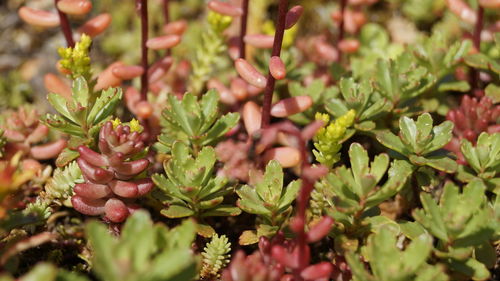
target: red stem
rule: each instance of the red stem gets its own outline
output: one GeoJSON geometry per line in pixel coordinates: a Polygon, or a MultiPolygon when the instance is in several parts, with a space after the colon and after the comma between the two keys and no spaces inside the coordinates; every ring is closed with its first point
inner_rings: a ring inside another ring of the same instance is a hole
{"type": "MultiPolygon", "coordinates": [[[[480,51],[481,39],[481,33],[483,28],[484,22],[484,9],[483,7],[479,5],[477,12],[477,20],[476,24],[474,28],[473,39],[473,44],[475,48],[479,53],[480,51]]],[[[480,82],[479,71],[476,69],[471,69],[470,76],[471,74],[471,82],[473,89],[473,93],[478,97],[482,96],[482,92],[480,90],[480,82]]]]}
{"type": "Polygon", "coordinates": [[[242,7],[243,13],[241,19],[239,47],[239,57],[241,58],[245,58],[246,48],[246,46],[244,40],[247,30],[247,24],[248,14],[249,0],[243,0],[242,3],[242,7]]]}
{"type": "MultiPolygon", "coordinates": [[[[271,56],[280,56],[285,27],[285,23],[287,10],[288,2],[287,0],[280,0],[278,10],[278,18],[276,26],[276,30],[274,38],[273,47],[271,56]]],[[[263,104],[262,115],[261,128],[265,128],[269,126],[270,122],[270,113],[273,93],[275,84],[275,80],[273,76],[268,71],[267,79],[267,83],[264,92],[264,99],[263,104]]]]}
{"type": "Polygon", "coordinates": [[[71,28],[67,15],[61,11],[57,8],[57,3],[61,0],[54,0],[55,4],[59,17],[62,31],[66,40],[68,47],[74,47],[75,43],[73,39],[72,29],[71,28]]]}
{"type": "Polygon", "coordinates": [[[148,49],[146,45],[148,38],[148,15],[147,0],[137,0],[138,8],[140,12],[141,20],[141,47],[142,53],[141,66],[143,67],[144,71],[141,77],[141,100],[146,101],[147,99],[147,94],[149,85],[148,84],[148,49]]]}
{"type": "Polygon", "coordinates": [[[163,0],[164,14],[165,25],[166,23],[167,25],[170,21],[169,8],[169,0],[163,0]]]}
{"type": "MultiPolygon", "coordinates": [[[[345,24],[344,18],[345,14],[345,12],[348,0],[340,0],[340,11],[341,17],[338,28],[339,30],[338,38],[337,41],[337,46],[344,38],[345,32],[344,28],[345,24]]],[[[338,61],[341,61],[342,53],[341,49],[337,47],[338,51],[338,61]]]]}
{"type": "MultiPolygon", "coordinates": [[[[297,198],[297,212],[295,216],[304,223],[301,229],[296,233],[297,251],[297,255],[299,259],[298,267],[293,269],[294,280],[302,281],[301,272],[310,264],[310,258],[307,254],[307,241],[305,229],[306,215],[306,211],[308,206],[310,195],[314,187],[313,183],[306,177],[302,173],[301,177],[302,185],[297,198]]],[[[284,132],[296,136],[300,150],[302,161],[302,172],[305,168],[310,167],[310,163],[307,161],[308,157],[306,142],[302,137],[300,133],[292,130],[284,129],[280,130],[284,132]]]]}

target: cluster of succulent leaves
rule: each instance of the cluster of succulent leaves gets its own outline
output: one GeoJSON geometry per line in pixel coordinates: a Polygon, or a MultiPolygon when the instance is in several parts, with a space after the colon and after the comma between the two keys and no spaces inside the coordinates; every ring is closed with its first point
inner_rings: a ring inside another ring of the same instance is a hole
{"type": "Polygon", "coordinates": [[[72,95],[69,100],[59,94],[51,93],[48,94],[48,101],[59,114],[47,114],[42,121],[50,127],[67,134],[71,136],[69,147],[64,152],[60,154],[57,160],[58,167],[64,166],[78,157],[78,153],[74,149],[80,145],[87,145],[91,146],[95,145],[95,138],[99,132],[100,128],[106,121],[110,120],[114,111],[122,97],[122,88],[110,88],[100,91],[94,91],[95,81],[90,79],[90,63],[89,50],[91,42],[90,37],[84,35],[74,48],[69,47],[58,49],[61,56],[61,65],[71,73],[72,83],[72,95]]]}
{"type": "Polygon", "coordinates": [[[287,218],[292,214],[292,203],[295,199],[301,186],[301,180],[292,181],[285,188],[283,185],[283,170],[277,161],[271,160],[267,165],[262,179],[253,186],[245,185],[236,191],[240,198],[237,202],[238,207],[245,212],[257,215],[258,220],[258,224],[255,231],[244,231],[240,237],[239,243],[243,245],[257,243],[262,236],[271,237],[277,233],[282,227],[287,218]]]}
{"type": "Polygon", "coordinates": [[[186,93],[181,102],[174,95],[169,95],[167,107],[162,113],[162,124],[164,129],[162,134],[158,138],[158,142],[155,146],[160,153],[169,153],[172,145],[175,140],[179,140],[188,143],[191,149],[197,151],[203,146],[215,144],[223,135],[237,124],[239,120],[239,114],[235,113],[230,113],[220,116],[219,105],[219,94],[214,90],[209,90],[207,93],[203,94],[200,101],[194,94],[186,93]]]}

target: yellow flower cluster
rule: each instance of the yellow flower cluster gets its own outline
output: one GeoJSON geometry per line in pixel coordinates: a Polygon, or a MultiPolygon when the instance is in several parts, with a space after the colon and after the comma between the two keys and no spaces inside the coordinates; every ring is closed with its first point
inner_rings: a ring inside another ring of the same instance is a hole
{"type": "Polygon", "coordinates": [[[64,48],[62,47],[57,50],[61,58],[59,62],[61,66],[71,72],[71,75],[74,79],[78,76],[82,76],[87,79],[91,78],[90,77],[90,59],[89,52],[90,46],[92,42],[91,38],[87,34],[82,34],[80,41],[76,43],[74,48],[70,47],[64,48]]]}
{"type": "MultiPolygon", "coordinates": [[[[128,124],[129,127],[131,132],[137,132],[141,133],[143,131],[143,127],[141,126],[139,121],[134,118],[128,124]]],[[[119,118],[115,118],[117,119],[112,120],[112,122],[114,130],[118,125],[122,124],[121,120],[119,118]]],[[[127,125],[126,123],[123,125],[127,125]]]]}
{"type": "Polygon", "coordinates": [[[224,15],[211,11],[210,10],[207,16],[207,20],[210,25],[213,29],[215,31],[218,33],[222,33],[225,29],[227,29],[232,22],[232,17],[224,15]]]}
{"type": "Polygon", "coordinates": [[[330,118],[328,114],[316,113],[315,120],[320,120],[328,125],[318,130],[314,139],[314,145],[316,149],[313,152],[318,162],[330,168],[334,164],[340,160],[340,156],[339,152],[341,148],[341,144],[340,142],[345,136],[346,130],[353,125],[356,113],[355,110],[351,109],[346,113],[329,124],[330,118]]]}

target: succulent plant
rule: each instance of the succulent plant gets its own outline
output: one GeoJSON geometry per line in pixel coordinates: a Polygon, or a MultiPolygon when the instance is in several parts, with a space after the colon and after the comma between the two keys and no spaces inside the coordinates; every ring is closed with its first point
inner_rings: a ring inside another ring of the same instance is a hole
{"type": "Polygon", "coordinates": [[[466,139],[462,139],[461,146],[461,150],[465,160],[468,165],[460,165],[458,169],[458,178],[463,181],[469,182],[479,178],[484,182],[487,187],[497,194],[500,192],[499,188],[500,184],[499,170],[500,166],[500,133],[488,134],[484,132],[478,136],[476,145],[474,147],[471,142],[466,139]]]}
{"type": "Polygon", "coordinates": [[[100,280],[116,281],[123,280],[132,281],[145,280],[164,280],[168,281],[193,280],[196,275],[198,260],[190,249],[195,236],[196,225],[190,220],[186,220],[180,225],[172,229],[168,229],[163,225],[154,225],[148,213],[137,210],[123,226],[121,238],[112,237],[105,225],[94,221],[89,223],[86,227],[86,232],[93,250],[93,270],[100,280]]]}
{"type": "Polygon", "coordinates": [[[217,234],[214,234],[211,239],[211,242],[207,243],[202,253],[203,261],[202,270],[201,268],[200,276],[202,279],[219,278],[222,271],[225,267],[229,264],[231,255],[229,254],[231,250],[231,244],[228,239],[225,235],[218,236],[217,234]]]}
{"type": "Polygon", "coordinates": [[[450,173],[454,173],[457,168],[457,163],[440,150],[451,140],[452,135],[453,123],[448,120],[437,126],[433,126],[433,119],[429,113],[424,113],[418,117],[416,123],[413,119],[403,116],[399,121],[399,125],[400,131],[398,136],[389,131],[383,131],[376,134],[377,140],[385,146],[401,154],[414,165],[419,166],[428,166],[440,171],[450,173]]]}
{"type": "Polygon", "coordinates": [[[226,46],[224,43],[224,38],[223,31],[228,28],[232,21],[231,16],[223,15],[212,11],[208,13],[207,18],[208,25],[205,31],[202,35],[202,40],[201,44],[202,48],[197,49],[193,63],[193,70],[192,75],[190,78],[191,91],[196,95],[200,93],[205,83],[210,77],[210,73],[212,73],[214,64],[218,61],[220,54],[226,50],[226,46]]]}
{"type": "Polygon", "coordinates": [[[325,210],[324,211],[332,217],[338,225],[336,242],[339,250],[344,249],[349,247],[349,243],[344,244],[342,241],[347,238],[352,239],[357,227],[368,222],[366,219],[370,218],[376,213],[373,209],[381,203],[395,195],[402,189],[412,173],[411,165],[402,160],[394,160],[389,168],[390,161],[388,154],[381,154],[375,157],[370,165],[367,151],[359,143],[353,143],[350,147],[349,152],[349,156],[351,164],[351,168],[342,166],[335,169],[331,172],[322,180],[317,183],[315,187],[315,193],[323,197],[325,210]],[[379,183],[385,175],[388,169],[388,177],[384,184],[379,183]]]}
{"type": "Polygon", "coordinates": [[[247,185],[243,186],[236,191],[240,198],[237,202],[238,207],[245,212],[258,215],[259,220],[259,224],[256,231],[245,231],[240,237],[240,244],[244,245],[249,244],[258,243],[260,236],[273,236],[282,226],[285,221],[290,215],[292,210],[291,205],[298,193],[300,186],[300,181],[292,181],[284,189],[283,184],[283,171],[279,163],[272,159],[267,165],[262,179],[254,184],[254,187],[247,185]]]}
{"type": "Polygon", "coordinates": [[[4,214],[5,210],[1,204],[6,196],[16,191],[24,184],[34,177],[36,173],[36,171],[32,169],[23,169],[21,161],[22,152],[17,152],[9,161],[5,160],[0,161],[0,217],[4,214]]]}
{"type": "Polygon", "coordinates": [[[122,124],[115,125],[108,120],[100,130],[98,143],[99,153],[85,146],[79,146],[78,151],[80,155],[77,161],[85,182],[76,184],[73,190],[74,194],[71,199],[73,207],[80,212],[87,215],[100,215],[104,214],[106,219],[118,223],[123,221],[138,207],[131,203],[132,199],[145,195],[153,188],[153,182],[148,178],[144,178],[141,174],[148,166],[150,162],[144,158],[144,145],[139,125],[133,122],[130,127],[122,124]]]}
{"type": "Polygon", "coordinates": [[[410,108],[412,99],[422,94],[436,83],[436,78],[426,68],[419,66],[412,55],[408,53],[403,53],[394,60],[387,61],[381,59],[377,64],[377,71],[375,75],[375,89],[382,97],[387,99],[391,104],[396,113],[403,113],[410,108]]]}
{"type": "Polygon", "coordinates": [[[474,144],[475,144],[479,135],[483,132],[494,133],[500,131],[500,127],[498,124],[498,120],[500,117],[500,105],[495,105],[489,97],[483,97],[479,100],[464,94],[460,107],[449,111],[446,116],[448,120],[452,121],[455,125],[453,131],[454,138],[447,144],[445,148],[456,153],[458,157],[458,164],[466,164],[460,148],[462,139],[466,139],[474,144]]]}
{"type": "Polygon", "coordinates": [[[322,121],[326,124],[324,127],[318,130],[314,138],[314,145],[316,149],[313,153],[317,161],[326,166],[331,167],[340,160],[340,156],[339,152],[341,148],[341,142],[353,135],[351,134],[354,132],[347,132],[347,129],[353,124],[356,112],[354,110],[350,110],[332,122],[328,124],[329,120],[329,116],[326,114],[317,114],[315,119],[322,121]]]}
{"type": "Polygon", "coordinates": [[[219,98],[216,90],[210,90],[204,95],[199,102],[194,95],[187,93],[180,102],[175,96],[169,94],[167,107],[163,112],[163,117],[162,122],[166,123],[168,130],[159,136],[157,146],[158,150],[164,153],[169,152],[174,140],[179,140],[188,141],[196,153],[202,146],[213,144],[228,131],[236,125],[239,120],[239,114],[235,113],[229,113],[220,117],[218,106],[219,98]]]}
{"type": "MultiPolygon", "coordinates": [[[[287,118],[299,124],[309,124],[310,122],[315,120],[315,112],[320,112],[324,110],[323,104],[327,101],[329,101],[337,96],[338,92],[337,88],[333,86],[327,87],[323,81],[319,79],[316,79],[306,86],[302,86],[299,82],[295,81],[290,83],[288,87],[289,87],[290,95],[293,97],[301,96],[305,94],[311,97],[313,102],[313,106],[307,110],[303,112],[289,116],[287,118]]],[[[345,112],[342,113],[338,115],[344,114],[345,112]]]]}
{"type": "Polygon", "coordinates": [[[500,229],[499,221],[491,218],[496,218],[494,206],[488,201],[485,195],[485,186],[481,181],[475,180],[466,185],[461,194],[458,187],[449,182],[445,185],[438,204],[430,194],[421,194],[423,209],[414,210],[413,216],[426,230],[439,240],[434,253],[449,269],[459,276],[480,280],[486,280],[491,276],[487,268],[493,266],[494,262],[489,257],[494,256],[494,249],[490,244],[500,229]]]}
{"type": "Polygon", "coordinates": [[[357,130],[369,131],[374,129],[376,125],[373,120],[389,110],[391,106],[387,99],[383,97],[378,93],[374,91],[369,81],[365,80],[359,83],[356,83],[353,78],[342,78],[339,83],[340,90],[343,99],[335,98],[330,99],[326,102],[325,106],[328,112],[337,117],[339,117],[347,113],[351,110],[355,111],[354,126],[357,130]]]}
{"type": "Polygon", "coordinates": [[[263,280],[270,281],[278,281],[283,275],[283,267],[281,266],[272,267],[264,261],[261,255],[258,251],[254,252],[252,255],[246,256],[244,252],[240,249],[234,256],[230,264],[228,269],[224,270],[221,281],[259,281],[263,280]]]}
{"type": "Polygon", "coordinates": [[[69,148],[59,155],[57,163],[60,167],[65,165],[78,157],[78,153],[74,150],[80,145],[84,145],[95,146],[94,140],[104,122],[108,121],[122,97],[122,92],[121,88],[108,88],[99,93],[94,91],[95,82],[89,80],[90,74],[88,51],[90,44],[90,38],[86,37],[82,37],[81,41],[77,43],[74,49],[70,47],[59,51],[63,58],[61,64],[69,69],[73,76],[72,92],[71,97],[64,97],[59,94],[49,92],[48,101],[60,115],[54,114],[47,114],[42,120],[48,126],[71,136],[69,148]]]}
{"type": "Polygon", "coordinates": [[[391,281],[414,280],[422,281],[425,280],[449,280],[445,273],[443,268],[439,266],[431,266],[427,262],[432,251],[432,238],[427,234],[422,234],[417,237],[402,250],[397,246],[397,238],[394,234],[388,227],[380,228],[380,232],[372,234],[368,239],[367,245],[363,248],[361,253],[363,258],[350,251],[346,256],[347,260],[353,274],[353,280],[364,280],[368,281],[383,280],[391,281]],[[368,261],[371,270],[367,270],[361,259],[368,261]]]}
{"type": "Polygon", "coordinates": [[[198,230],[201,235],[209,237],[215,232],[211,226],[202,223],[204,217],[217,216],[236,216],[242,213],[240,209],[231,205],[223,204],[224,196],[232,191],[232,187],[227,186],[227,179],[220,177],[214,177],[213,172],[214,166],[216,161],[215,152],[212,147],[206,146],[199,152],[196,158],[192,156],[187,145],[180,141],[175,141],[172,147],[172,157],[164,162],[164,169],[166,176],[162,174],[156,174],[152,177],[155,184],[163,191],[166,197],[163,202],[167,203],[167,207],[161,211],[161,214],[170,218],[179,218],[193,216],[200,219],[199,230],[198,230]]]}
{"type": "Polygon", "coordinates": [[[66,201],[72,197],[73,193],[73,189],[76,184],[85,182],[84,181],[81,171],[76,161],[73,161],[63,168],[56,168],[52,176],[47,182],[44,187],[45,192],[44,197],[49,198],[52,202],[62,203],[66,205],[70,205],[66,201]]]}
{"type": "Polygon", "coordinates": [[[62,150],[66,147],[66,140],[62,139],[50,142],[47,142],[49,133],[49,128],[45,125],[39,122],[39,114],[35,108],[27,106],[22,106],[16,111],[8,111],[3,114],[3,119],[0,125],[0,127],[3,131],[3,136],[7,142],[5,146],[6,158],[12,157],[16,152],[21,151],[28,157],[37,160],[45,160],[57,157],[62,150]]]}

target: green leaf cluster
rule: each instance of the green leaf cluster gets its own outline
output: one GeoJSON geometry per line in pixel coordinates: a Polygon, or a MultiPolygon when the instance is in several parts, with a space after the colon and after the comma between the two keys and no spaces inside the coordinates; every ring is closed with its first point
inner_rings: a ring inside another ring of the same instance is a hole
{"type": "Polygon", "coordinates": [[[290,215],[292,211],[291,205],[297,195],[301,185],[301,181],[297,180],[290,182],[284,189],[283,182],[283,169],[277,161],[271,160],[267,165],[262,179],[253,186],[245,185],[240,188],[236,191],[240,198],[237,202],[238,207],[245,212],[257,215],[260,223],[257,227],[257,231],[245,231],[240,238],[240,244],[252,244],[258,242],[259,237],[264,236],[272,236],[280,229],[285,221],[290,215]]]}
{"type": "Polygon", "coordinates": [[[353,78],[342,78],[339,83],[339,86],[342,98],[333,98],[328,100],[325,105],[328,112],[334,116],[339,117],[349,112],[349,110],[354,110],[356,114],[354,127],[358,130],[365,131],[373,130],[376,126],[374,121],[383,114],[389,112],[391,105],[387,98],[382,97],[379,93],[374,92],[373,88],[368,80],[363,80],[359,83],[356,83],[353,78]]]}
{"type": "Polygon", "coordinates": [[[352,246],[344,240],[355,238],[364,235],[365,227],[370,222],[365,219],[373,216],[380,212],[377,209],[379,204],[397,194],[403,187],[412,173],[411,165],[402,160],[395,160],[391,163],[387,154],[380,154],[370,163],[367,151],[358,143],[354,143],[350,146],[349,153],[351,168],[344,166],[339,167],[332,171],[322,180],[316,183],[313,197],[322,196],[325,201],[323,206],[326,208],[322,210],[336,220],[336,225],[334,231],[337,232],[336,239],[337,246],[339,250],[348,248],[352,246]],[[385,176],[387,171],[387,179],[383,184],[381,181],[385,176]]]}
{"type": "MultiPolygon", "coordinates": [[[[71,135],[70,143],[70,147],[74,147],[84,144],[93,146],[95,137],[98,133],[102,124],[110,118],[122,97],[122,92],[121,88],[109,88],[103,91],[98,95],[89,88],[88,81],[82,76],[77,76],[73,82],[72,91],[72,98],[69,100],[55,93],[49,93],[48,98],[49,102],[59,114],[48,114],[41,120],[47,125],[52,128],[71,135]]],[[[74,153],[66,159],[64,165],[76,158],[79,155],[74,153]]],[[[67,157],[67,153],[72,153],[67,151],[59,156],[61,158],[67,157]]]]}
{"type": "MultiPolygon", "coordinates": [[[[216,216],[235,216],[240,214],[241,210],[234,206],[222,204],[225,195],[232,191],[232,187],[227,186],[227,179],[213,176],[213,171],[216,160],[215,152],[213,148],[208,146],[204,147],[195,158],[191,154],[187,145],[177,140],[172,146],[172,158],[164,162],[164,169],[167,175],[157,174],[153,175],[153,180],[166,197],[162,200],[169,206],[162,210],[161,214],[170,218],[178,218],[194,216],[201,220],[205,217],[216,216]]],[[[199,229],[199,233],[209,237],[214,233],[213,228],[208,225],[202,225],[203,230],[199,229]]]]}
{"type": "MultiPolygon", "coordinates": [[[[306,125],[315,120],[315,113],[318,112],[323,111],[325,102],[332,98],[336,97],[338,94],[338,89],[334,86],[326,87],[324,81],[317,79],[306,86],[302,86],[300,82],[295,81],[288,83],[288,88],[291,96],[293,97],[307,95],[311,97],[313,104],[310,108],[303,112],[286,117],[296,123],[303,125],[306,125]]],[[[341,115],[346,113],[344,111],[341,115]]],[[[287,75],[288,78],[288,72],[287,75]]]]}
{"type": "Polygon", "coordinates": [[[75,160],[63,168],[56,168],[52,176],[47,182],[44,187],[45,192],[44,196],[48,198],[52,201],[56,200],[63,203],[73,195],[73,187],[78,183],[82,183],[84,182],[82,174],[80,169],[75,160]]]}
{"type": "Polygon", "coordinates": [[[423,208],[414,211],[413,216],[426,230],[439,240],[433,253],[452,271],[462,276],[466,276],[475,280],[487,280],[490,276],[489,268],[495,264],[495,251],[489,242],[498,238],[500,227],[498,216],[494,211],[499,209],[490,203],[485,195],[485,187],[481,181],[477,180],[466,185],[460,194],[460,188],[451,183],[446,184],[437,204],[430,194],[424,193],[420,196],[423,208]]]}
{"type": "Polygon", "coordinates": [[[388,130],[381,131],[376,134],[377,140],[385,146],[401,154],[414,165],[419,166],[428,166],[438,170],[453,174],[457,170],[457,165],[455,161],[447,156],[447,154],[439,150],[447,144],[451,139],[454,124],[450,121],[446,121],[437,126],[433,126],[433,119],[429,113],[424,113],[418,117],[416,121],[408,117],[404,116],[399,120],[399,124],[400,132],[397,136],[388,130]]]}
{"type": "Polygon", "coordinates": [[[196,95],[200,94],[206,82],[214,72],[214,67],[221,58],[221,56],[227,48],[225,42],[225,37],[222,32],[233,22],[231,17],[222,15],[214,12],[209,12],[207,19],[208,25],[202,34],[201,43],[196,50],[194,57],[196,58],[192,62],[192,73],[189,84],[190,86],[190,91],[196,95]]]}
{"type": "Polygon", "coordinates": [[[425,281],[429,280],[442,281],[448,280],[448,276],[444,272],[443,266],[432,266],[426,262],[430,255],[433,247],[432,242],[432,238],[427,234],[422,234],[416,238],[402,250],[397,246],[397,238],[393,232],[386,227],[384,227],[377,233],[372,234],[368,239],[367,244],[362,249],[363,258],[368,261],[371,270],[367,270],[361,261],[359,256],[352,252],[347,254],[346,258],[353,275],[353,280],[360,281],[425,281]]]}
{"type": "Polygon", "coordinates": [[[220,277],[220,272],[229,264],[231,255],[230,254],[231,248],[231,244],[228,240],[228,238],[224,235],[219,236],[215,233],[212,237],[210,242],[206,244],[205,248],[201,254],[203,258],[202,263],[202,268],[199,276],[203,279],[218,278],[220,277]]]}
{"type": "Polygon", "coordinates": [[[163,111],[162,118],[162,122],[167,129],[158,137],[159,141],[156,146],[159,151],[163,153],[169,153],[174,140],[182,140],[190,144],[196,154],[202,146],[213,144],[227,132],[237,124],[239,120],[239,113],[227,113],[221,117],[218,106],[219,102],[219,97],[217,92],[212,89],[202,96],[201,101],[197,101],[197,97],[189,93],[185,94],[181,102],[173,95],[168,96],[167,108],[163,111]]]}
{"type": "Polygon", "coordinates": [[[468,166],[460,165],[458,169],[458,178],[463,181],[468,182],[478,179],[482,180],[489,188],[498,195],[500,192],[500,178],[498,175],[500,172],[500,133],[489,134],[483,131],[480,135],[475,146],[464,138],[461,143],[461,151],[465,159],[469,165],[468,166]]]}
{"type": "Polygon", "coordinates": [[[144,211],[136,211],[125,223],[119,238],[112,236],[105,225],[96,221],[89,223],[86,227],[86,233],[93,251],[92,263],[93,271],[101,280],[112,281],[151,281],[155,280],[172,281],[185,281],[195,279],[197,274],[198,258],[192,253],[191,245],[195,237],[196,225],[192,220],[186,220],[180,225],[170,230],[163,225],[158,224],[154,225],[148,213],[144,211]]]}

